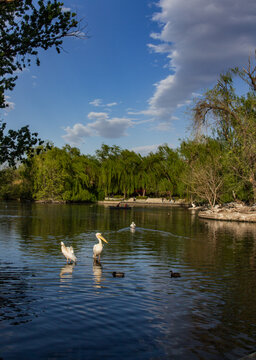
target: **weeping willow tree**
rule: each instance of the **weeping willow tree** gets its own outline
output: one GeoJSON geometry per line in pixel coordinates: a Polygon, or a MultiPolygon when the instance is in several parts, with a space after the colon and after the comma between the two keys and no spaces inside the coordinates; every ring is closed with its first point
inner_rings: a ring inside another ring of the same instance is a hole
{"type": "Polygon", "coordinates": [[[240,69],[232,69],[224,75],[221,75],[216,85],[210,90],[205,93],[204,96],[197,101],[194,108],[194,126],[198,135],[206,125],[213,130],[213,134],[224,146],[224,150],[229,156],[227,163],[230,173],[237,177],[244,186],[251,186],[252,198],[256,204],[256,107],[256,68],[250,58],[247,67],[240,69]],[[248,84],[248,90],[246,94],[242,95],[237,95],[234,85],[234,76],[240,76],[240,78],[248,84]]]}
{"type": "Polygon", "coordinates": [[[95,201],[97,198],[97,164],[94,159],[81,154],[78,149],[67,146],[61,149],[54,147],[33,157],[27,167],[27,177],[31,178],[33,188],[31,196],[37,200],[50,201],[95,201]]]}

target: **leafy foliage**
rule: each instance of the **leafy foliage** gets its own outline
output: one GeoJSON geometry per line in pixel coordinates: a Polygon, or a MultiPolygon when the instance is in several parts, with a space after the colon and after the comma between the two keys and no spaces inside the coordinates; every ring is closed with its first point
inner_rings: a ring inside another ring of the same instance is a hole
{"type": "Polygon", "coordinates": [[[55,0],[49,0],[46,2],[42,0],[35,1],[29,0],[0,0],[0,35],[1,39],[0,46],[0,108],[7,107],[3,93],[9,90],[13,90],[18,76],[17,73],[31,64],[31,57],[36,57],[36,62],[38,66],[40,62],[38,55],[39,49],[46,50],[54,46],[58,54],[62,48],[63,38],[67,36],[80,36],[83,34],[79,30],[79,23],[76,18],[76,14],[69,11],[63,11],[63,3],[55,0]]]}
{"type": "Polygon", "coordinates": [[[0,123],[0,165],[6,162],[11,166],[15,166],[18,161],[25,161],[26,157],[31,155],[32,148],[36,145],[40,145],[43,143],[38,137],[38,133],[30,133],[29,126],[25,126],[20,129],[16,131],[14,130],[9,130],[5,135],[6,123],[0,123]]]}

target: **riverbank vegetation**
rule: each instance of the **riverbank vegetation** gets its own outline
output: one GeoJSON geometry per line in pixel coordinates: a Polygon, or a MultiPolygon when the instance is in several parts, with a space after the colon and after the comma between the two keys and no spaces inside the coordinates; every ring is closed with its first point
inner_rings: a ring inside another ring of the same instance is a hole
{"type": "Polygon", "coordinates": [[[102,145],[93,156],[81,154],[79,150],[68,145],[61,148],[51,145],[41,144],[27,153],[27,157],[15,167],[5,167],[0,173],[0,198],[11,199],[16,198],[43,201],[65,201],[69,202],[88,201],[92,202],[103,199],[107,196],[115,196],[119,195],[125,198],[133,196],[147,196],[173,198],[185,198],[189,201],[206,202],[212,207],[217,203],[241,200],[250,203],[256,203],[256,69],[252,64],[250,59],[246,68],[240,69],[233,69],[220,77],[216,85],[196,100],[192,109],[193,115],[193,137],[182,140],[178,149],[173,149],[166,145],[160,146],[156,152],[143,156],[132,151],[115,146],[102,145]],[[247,92],[239,95],[234,84],[237,78],[248,86],[247,92]]]}

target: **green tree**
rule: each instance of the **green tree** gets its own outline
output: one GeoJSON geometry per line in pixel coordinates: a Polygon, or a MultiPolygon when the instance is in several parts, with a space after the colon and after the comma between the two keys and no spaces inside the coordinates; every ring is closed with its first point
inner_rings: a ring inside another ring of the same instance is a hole
{"type": "Polygon", "coordinates": [[[25,126],[18,130],[17,131],[13,130],[9,130],[6,135],[5,131],[6,127],[6,123],[0,123],[0,164],[7,162],[9,166],[15,166],[18,161],[24,162],[32,153],[32,148],[37,145],[42,145],[43,142],[39,139],[37,133],[30,133],[29,126],[25,126]]]}
{"type": "Polygon", "coordinates": [[[96,150],[96,157],[99,162],[99,184],[98,182],[99,189],[103,190],[105,197],[113,193],[118,193],[119,187],[118,187],[117,164],[117,160],[121,153],[120,147],[116,146],[109,146],[103,143],[100,150],[96,150]]]}
{"type": "Polygon", "coordinates": [[[125,198],[130,195],[133,194],[137,187],[138,183],[138,177],[139,169],[141,162],[139,155],[132,151],[127,150],[123,150],[117,160],[117,165],[116,167],[118,182],[119,191],[122,192],[125,198]]]}
{"type": "Polygon", "coordinates": [[[33,197],[38,200],[49,201],[95,201],[97,197],[97,164],[95,159],[80,154],[80,152],[77,148],[73,148],[68,145],[61,149],[53,147],[36,155],[31,159],[31,163],[27,165],[26,178],[30,178],[33,188],[33,197]]]}
{"type": "Polygon", "coordinates": [[[144,196],[151,193],[157,194],[159,189],[158,186],[161,179],[161,167],[160,163],[162,159],[160,155],[151,152],[147,156],[143,157],[141,167],[139,173],[139,179],[138,181],[139,189],[142,189],[142,195],[144,196]]]}
{"type": "Polygon", "coordinates": [[[4,96],[5,92],[14,88],[17,78],[17,71],[21,70],[30,65],[31,61],[31,57],[36,57],[36,62],[38,66],[40,62],[38,55],[40,49],[46,50],[54,46],[58,53],[62,50],[63,37],[72,36],[83,36],[79,28],[79,23],[76,18],[76,14],[69,11],[64,11],[63,3],[55,0],[49,0],[46,2],[42,0],[35,1],[29,0],[2,0],[0,3],[0,32],[1,36],[0,49],[0,108],[6,107],[5,97],[4,96]]]}
{"type": "Polygon", "coordinates": [[[184,167],[184,163],[181,158],[178,151],[172,149],[166,144],[158,147],[158,152],[161,158],[161,162],[160,163],[162,175],[161,177],[160,190],[169,195],[170,196],[176,195],[180,196],[184,196],[184,192],[185,190],[184,185],[181,181],[181,175],[183,171],[184,167]]]}

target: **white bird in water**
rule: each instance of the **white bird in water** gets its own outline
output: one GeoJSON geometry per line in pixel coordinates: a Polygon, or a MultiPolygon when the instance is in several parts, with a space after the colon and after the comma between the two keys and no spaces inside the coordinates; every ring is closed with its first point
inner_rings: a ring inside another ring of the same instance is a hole
{"type": "Polygon", "coordinates": [[[133,221],[130,226],[131,229],[135,229],[136,227],[136,225],[133,221]]]}
{"type": "Polygon", "coordinates": [[[93,257],[96,261],[98,256],[98,260],[100,263],[100,256],[103,249],[103,247],[102,240],[107,243],[109,242],[100,234],[102,233],[96,233],[96,238],[98,239],[99,243],[94,245],[93,250],[93,257]]]}
{"type": "Polygon", "coordinates": [[[68,247],[67,248],[63,242],[61,242],[61,250],[63,254],[66,258],[67,259],[67,263],[72,262],[72,261],[75,262],[77,261],[77,259],[74,253],[73,247],[72,246],[68,247]]]}

